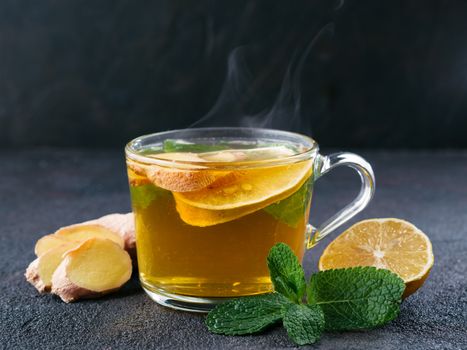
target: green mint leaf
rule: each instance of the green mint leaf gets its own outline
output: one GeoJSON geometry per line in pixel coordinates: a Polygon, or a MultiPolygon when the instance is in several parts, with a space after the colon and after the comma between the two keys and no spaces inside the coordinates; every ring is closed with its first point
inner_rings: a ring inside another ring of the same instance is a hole
{"type": "Polygon", "coordinates": [[[149,155],[153,154],[162,153],[163,151],[163,150],[162,146],[149,146],[151,147],[147,147],[137,152],[140,154],[143,155],[149,155]]]}
{"type": "Polygon", "coordinates": [[[285,142],[264,142],[260,141],[258,142],[257,142],[255,147],[257,148],[261,148],[284,147],[294,152],[294,154],[300,152],[299,148],[295,145],[291,143],[290,144],[285,142]]]}
{"type": "Polygon", "coordinates": [[[278,202],[268,206],[264,210],[278,220],[293,228],[296,228],[301,219],[305,216],[311,198],[312,190],[312,182],[310,178],[292,195],[278,202]]]}
{"type": "Polygon", "coordinates": [[[134,186],[130,186],[130,192],[132,203],[133,205],[137,206],[142,209],[146,209],[151,203],[154,200],[170,193],[170,192],[157,187],[152,184],[146,184],[148,185],[134,186]]]}
{"type": "Polygon", "coordinates": [[[306,284],[303,270],[296,256],[289,246],[283,243],[278,243],[272,247],[268,255],[267,260],[270,276],[276,292],[280,293],[296,303],[301,303],[306,289],[306,284]]]}
{"type": "Polygon", "coordinates": [[[291,304],[288,308],[283,320],[283,324],[287,331],[289,338],[298,345],[312,344],[319,340],[320,337],[325,325],[323,312],[319,305],[305,305],[291,304]]]}
{"type": "Polygon", "coordinates": [[[228,145],[222,144],[198,144],[189,142],[182,140],[172,139],[168,139],[163,142],[163,151],[166,152],[206,152],[224,150],[229,149],[228,145]]]}
{"type": "Polygon", "coordinates": [[[395,274],[388,270],[371,267],[356,267],[351,268],[328,270],[312,275],[307,291],[309,304],[318,304],[323,310],[325,317],[325,329],[333,331],[365,329],[381,326],[397,317],[402,295],[405,285],[402,279],[395,274]]]}
{"type": "Polygon", "coordinates": [[[206,325],[210,331],[217,334],[232,335],[240,335],[256,333],[261,331],[272,325],[282,319],[290,302],[287,298],[277,293],[239,298],[220,304],[210,311],[206,319],[206,325]]]}

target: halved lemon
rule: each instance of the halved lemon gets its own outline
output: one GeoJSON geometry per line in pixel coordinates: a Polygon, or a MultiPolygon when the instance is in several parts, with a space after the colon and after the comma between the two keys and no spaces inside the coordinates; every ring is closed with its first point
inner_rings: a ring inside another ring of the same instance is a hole
{"type": "Polygon", "coordinates": [[[399,275],[404,281],[406,285],[404,297],[408,296],[420,288],[428,276],[434,262],[432,247],[430,240],[424,233],[412,224],[403,220],[392,218],[370,219],[362,221],[350,227],[327,246],[319,261],[319,270],[360,266],[373,266],[388,269],[399,275]]]}

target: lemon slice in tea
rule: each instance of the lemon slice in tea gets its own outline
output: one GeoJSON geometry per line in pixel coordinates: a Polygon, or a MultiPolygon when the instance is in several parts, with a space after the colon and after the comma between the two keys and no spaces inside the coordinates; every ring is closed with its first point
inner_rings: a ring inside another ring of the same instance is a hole
{"type": "Polygon", "coordinates": [[[372,219],[362,221],[352,226],[339,236],[326,247],[319,261],[319,270],[360,266],[373,266],[388,269],[399,275],[406,284],[404,298],[415,292],[424,282],[428,276],[434,260],[431,242],[423,232],[407,221],[392,218],[372,219]]]}
{"type": "Polygon", "coordinates": [[[184,202],[177,199],[178,195],[174,193],[177,211],[179,214],[181,219],[186,223],[193,226],[205,227],[223,223],[234,220],[262,209],[270,205],[288,197],[297,191],[309,177],[304,177],[296,186],[290,188],[276,196],[270,197],[259,203],[244,206],[240,206],[236,208],[220,210],[213,210],[201,208],[189,205],[184,202]]]}
{"type": "MultiPolygon", "coordinates": [[[[212,210],[225,210],[248,206],[261,203],[287,192],[293,189],[297,189],[312,174],[312,161],[303,161],[297,163],[266,167],[261,167],[239,171],[241,174],[238,178],[220,186],[207,186],[201,190],[184,193],[174,193],[174,196],[177,201],[194,207],[212,210]]],[[[231,172],[235,175],[235,169],[231,172]]]]}

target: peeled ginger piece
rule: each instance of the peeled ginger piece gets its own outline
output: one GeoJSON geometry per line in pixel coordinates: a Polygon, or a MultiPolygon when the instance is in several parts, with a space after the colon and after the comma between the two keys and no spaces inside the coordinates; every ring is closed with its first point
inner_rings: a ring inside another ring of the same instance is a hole
{"type": "Polygon", "coordinates": [[[80,244],[79,242],[66,242],[63,244],[54,247],[43,253],[28,266],[25,275],[28,282],[29,282],[41,293],[50,291],[51,286],[52,276],[56,269],[61,263],[64,253],[80,244]]]}
{"type": "Polygon", "coordinates": [[[106,227],[96,224],[78,224],[76,225],[68,226],[60,229],[53,235],[55,235],[70,241],[84,241],[91,238],[98,238],[111,240],[117,244],[122,248],[124,248],[124,240],[120,235],[106,227]]]}
{"type": "Polygon", "coordinates": [[[56,248],[64,244],[69,243],[71,241],[63,237],[52,234],[48,235],[44,236],[37,241],[34,250],[36,256],[39,257],[41,256],[48,251],[54,248],[56,248]]]}
{"type": "MultiPolygon", "coordinates": [[[[123,249],[127,250],[129,254],[135,256],[135,241],[134,218],[132,213],[125,214],[110,214],[94,220],[76,224],[61,228],[53,234],[46,235],[38,240],[35,246],[35,253],[38,257],[28,267],[25,274],[26,279],[30,283],[41,293],[53,290],[52,281],[53,274],[60,265],[67,255],[66,253],[77,248],[89,240],[98,239],[111,242],[121,250],[125,263],[128,256],[123,249]]],[[[101,282],[105,287],[108,279],[104,276],[101,282]]],[[[80,295],[72,300],[83,297],[83,294],[78,294],[80,295]]],[[[90,294],[95,295],[95,290],[91,290],[90,294]]],[[[101,260],[97,260],[95,264],[100,264],[101,260]]],[[[89,271],[90,275],[94,272],[89,271]]]]}
{"type": "Polygon", "coordinates": [[[74,249],[66,252],[63,260],[53,274],[52,279],[52,293],[56,294],[65,302],[71,302],[81,298],[91,298],[100,296],[109,293],[118,289],[130,279],[132,271],[132,263],[129,254],[118,244],[112,240],[99,238],[92,238],[85,241],[74,249]]]}
{"type": "Polygon", "coordinates": [[[124,248],[130,255],[132,257],[136,258],[136,245],[135,232],[134,217],[132,212],[124,214],[115,213],[106,215],[100,218],[73,225],[72,226],[77,226],[98,225],[103,227],[119,235],[123,239],[124,243],[124,248]]]}
{"type": "Polygon", "coordinates": [[[136,256],[135,251],[136,250],[134,221],[133,212],[123,214],[109,214],[99,218],[84,222],[60,228],[56,233],[44,236],[37,241],[35,247],[35,253],[38,257],[51,249],[71,241],[76,242],[80,242],[93,237],[110,239],[121,245],[129,252],[131,256],[136,256]]]}

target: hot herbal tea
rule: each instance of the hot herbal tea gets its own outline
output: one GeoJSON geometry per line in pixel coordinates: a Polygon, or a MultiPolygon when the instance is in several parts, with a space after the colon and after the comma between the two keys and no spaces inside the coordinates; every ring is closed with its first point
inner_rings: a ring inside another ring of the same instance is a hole
{"type": "Polygon", "coordinates": [[[279,241],[289,245],[300,258],[304,252],[304,233],[307,222],[312,189],[312,159],[290,161],[291,156],[304,152],[304,146],[290,142],[262,139],[251,139],[245,140],[228,138],[211,140],[166,140],[162,143],[142,146],[131,159],[127,157],[128,173],[132,204],[136,222],[136,233],[139,275],[145,289],[152,291],[199,297],[230,297],[263,293],[272,290],[266,259],[269,249],[279,241]]]}
{"type": "Polygon", "coordinates": [[[304,135],[272,129],[223,127],[219,128],[198,128],[168,131],[142,136],[130,141],[125,148],[132,203],[136,227],[136,240],[140,278],[144,291],[159,304],[178,309],[201,312],[209,310],[227,298],[271,292],[272,286],[266,261],[270,248],[280,242],[286,243],[301,260],[305,249],[310,249],[331,232],[365,208],[373,196],[375,181],[371,165],[357,154],[342,152],[326,156],[319,154],[318,143],[304,135]],[[354,200],[315,228],[308,224],[308,215],[314,181],[340,165],[350,167],[359,175],[361,182],[360,191],[354,200]]]}

